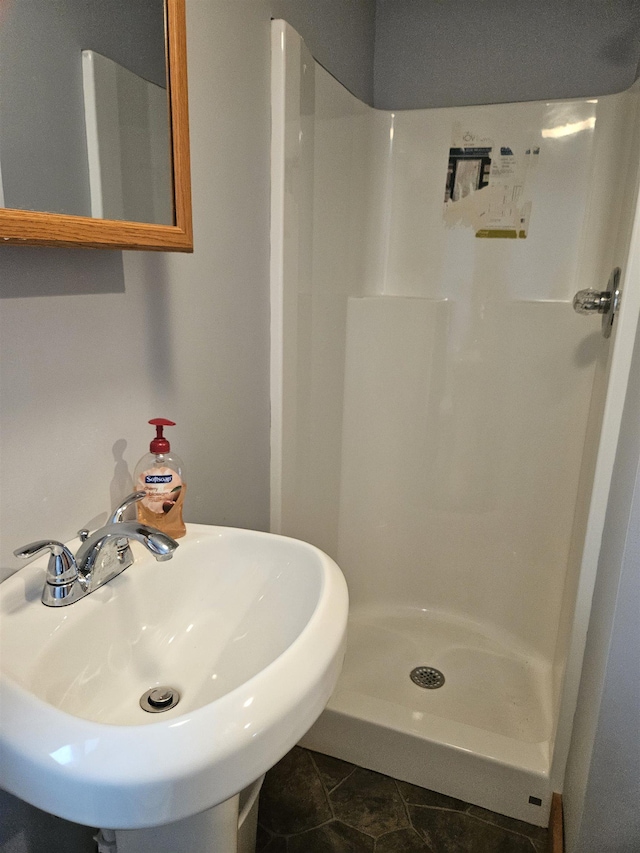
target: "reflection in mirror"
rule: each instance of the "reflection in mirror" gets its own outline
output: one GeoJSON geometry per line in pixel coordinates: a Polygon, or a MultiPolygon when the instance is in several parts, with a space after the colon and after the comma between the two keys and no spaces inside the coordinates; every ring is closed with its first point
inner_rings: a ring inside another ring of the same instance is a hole
{"type": "Polygon", "coordinates": [[[93,51],[82,51],[83,63],[84,104],[91,206],[92,217],[169,224],[173,223],[169,114],[166,90],[93,51]]]}
{"type": "Polygon", "coordinates": [[[3,0],[0,6],[0,203],[7,208],[171,225],[174,221],[171,150],[167,88],[164,0],[3,0]]]}

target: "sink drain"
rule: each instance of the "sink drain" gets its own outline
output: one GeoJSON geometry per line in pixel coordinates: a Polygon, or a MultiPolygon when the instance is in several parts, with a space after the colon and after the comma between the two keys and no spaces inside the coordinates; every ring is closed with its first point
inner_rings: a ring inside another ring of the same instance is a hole
{"type": "Polygon", "coordinates": [[[410,674],[411,680],[417,685],[422,688],[429,689],[436,689],[441,687],[445,682],[445,678],[442,672],[432,667],[426,666],[420,666],[413,669],[410,674]]]}
{"type": "Polygon", "coordinates": [[[140,698],[140,705],[143,710],[152,713],[158,713],[169,710],[177,705],[180,699],[180,694],[176,689],[166,686],[159,686],[149,690],[140,698]]]}

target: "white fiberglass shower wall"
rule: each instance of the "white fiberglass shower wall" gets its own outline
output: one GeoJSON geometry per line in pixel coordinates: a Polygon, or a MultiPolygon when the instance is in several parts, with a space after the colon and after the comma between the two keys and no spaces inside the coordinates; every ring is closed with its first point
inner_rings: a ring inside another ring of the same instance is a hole
{"type": "Polygon", "coordinates": [[[358,101],[315,62],[291,27],[273,22],[272,385],[272,530],[313,542],[335,558],[347,577],[351,599],[347,654],[341,680],[328,708],[304,742],[316,749],[530,822],[547,823],[551,791],[561,788],[562,765],[570,732],[558,722],[571,717],[576,675],[567,677],[567,659],[575,650],[575,613],[609,364],[611,343],[600,335],[600,318],[579,316],[570,307],[579,288],[604,289],[613,266],[625,266],[637,181],[628,159],[636,141],[637,92],[603,98],[398,112],[376,111],[358,101]],[[440,670],[446,679],[439,689],[422,689],[408,678],[418,665],[440,670]]]}

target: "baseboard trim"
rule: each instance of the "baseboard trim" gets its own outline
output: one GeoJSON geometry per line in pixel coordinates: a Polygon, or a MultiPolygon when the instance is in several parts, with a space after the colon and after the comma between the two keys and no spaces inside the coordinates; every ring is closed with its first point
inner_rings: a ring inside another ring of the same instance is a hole
{"type": "Polygon", "coordinates": [[[548,853],[564,853],[563,809],[562,806],[562,795],[558,793],[553,793],[551,807],[549,823],[548,848],[548,853]]]}

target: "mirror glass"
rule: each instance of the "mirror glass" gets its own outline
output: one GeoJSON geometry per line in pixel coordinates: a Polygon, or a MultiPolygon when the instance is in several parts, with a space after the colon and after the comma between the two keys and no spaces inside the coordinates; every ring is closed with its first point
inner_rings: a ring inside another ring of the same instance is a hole
{"type": "Polygon", "coordinates": [[[175,223],[167,73],[164,0],[0,0],[0,206],[12,209],[169,225],[175,223]]]}

